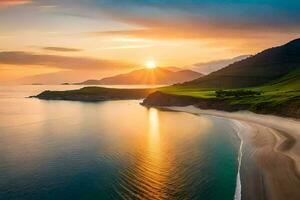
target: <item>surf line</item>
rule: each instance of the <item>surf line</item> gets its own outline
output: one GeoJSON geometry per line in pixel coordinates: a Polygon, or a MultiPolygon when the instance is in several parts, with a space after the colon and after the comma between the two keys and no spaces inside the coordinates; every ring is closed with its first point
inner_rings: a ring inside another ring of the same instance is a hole
{"type": "Polygon", "coordinates": [[[243,141],[240,134],[242,124],[238,121],[236,120],[232,120],[236,126],[238,128],[235,130],[240,140],[240,144],[238,156],[238,171],[236,179],[236,186],[235,191],[234,200],[241,200],[241,192],[242,194],[241,187],[241,179],[240,172],[242,160],[243,152],[243,141]]]}

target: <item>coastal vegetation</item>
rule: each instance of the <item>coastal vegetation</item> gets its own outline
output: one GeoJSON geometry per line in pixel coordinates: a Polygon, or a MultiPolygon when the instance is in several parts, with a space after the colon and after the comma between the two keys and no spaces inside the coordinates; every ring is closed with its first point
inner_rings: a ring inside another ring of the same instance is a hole
{"type": "Polygon", "coordinates": [[[249,110],[258,113],[273,114],[298,118],[300,117],[300,89],[296,89],[300,87],[300,70],[291,73],[274,82],[257,87],[225,90],[211,89],[203,89],[195,87],[191,87],[175,85],[166,87],[147,89],[119,89],[99,87],[86,87],[77,90],[61,91],[45,91],[35,97],[40,99],[57,100],[90,101],[118,100],[129,99],[140,99],[145,98],[143,105],[150,106],[178,106],[195,105],[204,109],[215,109],[228,111],[249,110]]]}
{"type": "Polygon", "coordinates": [[[248,97],[250,96],[261,95],[261,92],[257,91],[249,90],[240,89],[238,90],[217,90],[215,91],[216,97],[222,98],[231,97],[240,98],[238,97],[248,96],[248,97]]]}
{"type": "Polygon", "coordinates": [[[194,101],[188,100],[189,103],[185,103],[181,102],[182,105],[190,105],[192,104],[204,109],[213,109],[229,111],[245,110],[249,110],[257,113],[272,114],[291,117],[300,118],[300,70],[295,70],[275,81],[256,87],[241,88],[224,90],[212,88],[213,89],[206,89],[189,86],[172,86],[159,89],[159,92],[152,96],[150,94],[144,102],[144,105],[153,106],[157,105],[166,106],[178,105],[178,101],[185,101],[188,98],[182,98],[183,96],[193,98],[194,101]],[[164,99],[168,99],[170,101],[164,101],[164,99]],[[176,98],[177,101],[171,100],[176,98]]]}
{"type": "Polygon", "coordinates": [[[112,88],[98,87],[94,87],[90,86],[92,87],[86,87],[79,89],[75,90],[61,91],[50,91],[48,90],[41,93],[36,96],[32,96],[30,97],[35,97],[40,99],[51,100],[61,100],[82,101],[88,101],[93,102],[97,101],[114,100],[138,99],[144,98],[145,97],[152,92],[154,92],[154,89],[118,89],[112,88]]]}

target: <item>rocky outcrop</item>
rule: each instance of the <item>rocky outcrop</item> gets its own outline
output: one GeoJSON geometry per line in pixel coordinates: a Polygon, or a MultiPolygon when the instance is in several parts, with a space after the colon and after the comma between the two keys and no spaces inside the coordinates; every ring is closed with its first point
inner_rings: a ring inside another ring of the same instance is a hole
{"type": "Polygon", "coordinates": [[[164,93],[157,91],[153,93],[152,93],[145,98],[143,102],[141,104],[145,106],[186,106],[196,104],[199,100],[200,99],[188,96],[184,96],[174,95],[164,93]]]}
{"type": "Polygon", "coordinates": [[[282,104],[274,105],[264,102],[257,104],[240,104],[232,103],[231,99],[211,98],[198,98],[187,96],[168,94],[161,92],[157,91],[149,95],[141,104],[148,107],[155,106],[159,107],[160,106],[184,106],[193,105],[199,108],[204,109],[209,109],[226,111],[230,112],[242,110],[248,110],[256,113],[263,114],[270,114],[288,117],[296,118],[300,118],[300,103],[297,99],[286,102],[282,104]]]}

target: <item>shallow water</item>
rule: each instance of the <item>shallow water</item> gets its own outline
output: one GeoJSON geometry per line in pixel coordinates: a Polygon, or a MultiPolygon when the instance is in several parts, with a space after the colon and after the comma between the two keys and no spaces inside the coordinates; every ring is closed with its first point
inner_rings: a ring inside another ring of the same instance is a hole
{"type": "Polygon", "coordinates": [[[79,86],[0,86],[0,199],[128,199],[200,199],[207,200],[212,199],[219,200],[234,199],[238,162],[239,140],[234,132],[233,123],[225,119],[209,116],[197,116],[190,114],[178,112],[161,111],[153,108],[149,109],[139,105],[139,101],[134,100],[126,101],[111,101],[95,103],[91,103],[60,101],[49,101],[26,98],[46,89],[64,90],[78,88],[79,86]]]}

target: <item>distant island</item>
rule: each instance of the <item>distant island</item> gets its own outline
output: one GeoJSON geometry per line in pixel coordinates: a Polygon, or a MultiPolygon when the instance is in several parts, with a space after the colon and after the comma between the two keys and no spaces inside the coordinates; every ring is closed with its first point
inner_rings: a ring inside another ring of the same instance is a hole
{"type": "Polygon", "coordinates": [[[77,90],[59,91],[45,91],[35,96],[31,96],[31,98],[37,98],[47,100],[60,100],[79,101],[94,102],[98,101],[115,100],[139,99],[141,99],[156,91],[158,89],[151,89],[153,88],[145,89],[119,89],[99,87],[85,87],[77,90]]]}
{"type": "Polygon", "coordinates": [[[65,91],[46,91],[34,97],[42,99],[59,100],[96,101],[122,99],[138,99],[145,98],[142,103],[144,106],[183,106],[192,105],[204,109],[214,109],[228,111],[249,110],[257,113],[272,114],[289,117],[300,118],[300,38],[278,47],[271,48],[243,60],[230,65],[222,69],[205,76],[187,82],[166,87],[151,89],[115,89],[96,87],[88,87],[77,90],[65,91]]]}

